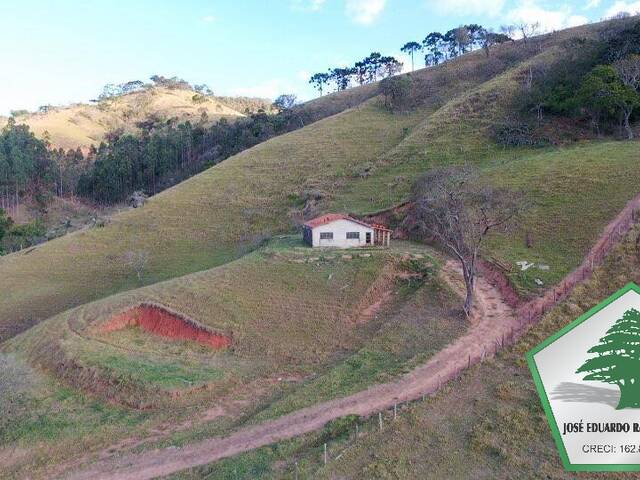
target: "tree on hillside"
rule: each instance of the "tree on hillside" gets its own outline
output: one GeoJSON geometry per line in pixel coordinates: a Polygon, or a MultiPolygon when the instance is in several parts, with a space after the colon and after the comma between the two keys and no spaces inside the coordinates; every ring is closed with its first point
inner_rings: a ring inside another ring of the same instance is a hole
{"type": "Polygon", "coordinates": [[[428,65],[437,65],[442,60],[443,54],[441,50],[444,41],[442,33],[437,32],[432,32],[426,36],[422,43],[424,49],[428,50],[429,53],[425,57],[425,63],[428,67],[428,65]]]}
{"type": "Polygon", "coordinates": [[[630,125],[630,118],[633,113],[634,109],[640,106],[640,55],[630,55],[615,62],[613,66],[622,85],[616,89],[617,96],[616,100],[622,111],[624,128],[626,129],[628,139],[633,139],[634,135],[630,125]]]}
{"type": "Polygon", "coordinates": [[[387,78],[401,72],[403,64],[393,57],[391,56],[382,57],[380,63],[381,63],[384,74],[387,78]]]}
{"type": "Polygon", "coordinates": [[[367,79],[368,66],[366,61],[362,60],[355,63],[353,70],[355,79],[358,85],[362,85],[366,83],[367,79]]]}
{"type": "Polygon", "coordinates": [[[309,83],[313,85],[319,92],[322,97],[324,87],[330,80],[330,73],[317,73],[312,75],[309,81],[309,83]]]}
{"type": "Polygon", "coordinates": [[[198,93],[204,96],[213,96],[214,94],[212,90],[208,85],[204,84],[196,84],[198,85],[194,85],[193,89],[198,93]]]}
{"type": "Polygon", "coordinates": [[[597,381],[617,385],[621,394],[616,409],[633,408],[640,408],[640,347],[640,312],[633,308],[626,311],[605,334],[600,340],[599,344],[589,349],[587,353],[594,353],[598,355],[588,359],[577,369],[576,373],[588,373],[583,379],[587,381],[597,381]]]}
{"type": "Polygon", "coordinates": [[[634,109],[640,102],[637,92],[632,88],[624,84],[613,67],[608,65],[598,65],[589,73],[585,76],[576,95],[577,100],[590,116],[592,125],[597,134],[600,134],[600,126],[602,118],[614,116],[616,112],[620,112],[629,138],[633,138],[633,133],[629,125],[629,119],[634,109]]]}
{"type": "Polygon", "coordinates": [[[466,53],[470,49],[473,42],[473,38],[469,29],[465,26],[461,26],[445,33],[444,38],[449,47],[450,56],[453,57],[466,53]]]}
{"type": "Polygon", "coordinates": [[[512,39],[514,38],[516,31],[516,26],[507,24],[508,25],[501,25],[499,29],[501,33],[507,36],[512,39]]]}
{"type": "Polygon", "coordinates": [[[138,281],[142,281],[143,276],[147,265],[150,259],[149,252],[141,250],[142,251],[129,251],[125,253],[123,258],[125,265],[131,267],[135,274],[138,281]]]}
{"type": "Polygon", "coordinates": [[[369,82],[373,82],[377,81],[382,72],[382,55],[378,52],[373,52],[368,56],[363,61],[367,68],[367,78],[369,82]]]}
{"type": "Polygon", "coordinates": [[[637,91],[640,91],[640,55],[636,54],[631,54],[626,57],[616,61],[613,65],[623,83],[637,91]]]}
{"type": "Polygon", "coordinates": [[[489,30],[484,30],[480,32],[481,46],[485,52],[487,57],[491,56],[490,55],[490,49],[495,45],[507,42],[513,40],[508,36],[501,33],[495,33],[489,30]]]}
{"type": "Polygon", "coordinates": [[[464,304],[465,315],[470,315],[474,300],[474,291],[478,258],[485,239],[490,232],[508,227],[522,209],[522,202],[519,195],[504,189],[496,188],[482,181],[477,170],[470,167],[449,166],[434,169],[420,178],[414,186],[412,210],[405,221],[408,229],[415,235],[423,239],[430,238],[434,240],[451,253],[460,262],[466,287],[466,298],[464,304]]]}
{"type": "Polygon", "coordinates": [[[283,111],[291,109],[295,105],[298,97],[294,94],[282,94],[275,99],[273,106],[279,111],[283,111]]]}
{"type": "Polygon", "coordinates": [[[334,82],[337,91],[341,91],[346,89],[350,86],[351,76],[353,73],[352,69],[348,68],[335,68],[330,71],[330,79],[334,82]]]}
{"type": "Polygon", "coordinates": [[[422,46],[418,43],[414,41],[412,41],[407,43],[402,47],[401,48],[401,52],[408,54],[411,58],[412,70],[413,73],[414,69],[414,54],[419,51],[422,50],[422,46]]]}
{"type": "MultiPolygon", "coordinates": [[[[13,225],[13,221],[7,214],[4,209],[0,208],[0,242],[8,232],[13,225]]],[[[2,253],[2,249],[0,246],[0,253],[2,253]]]]}
{"type": "Polygon", "coordinates": [[[470,39],[469,49],[472,50],[476,48],[480,48],[486,31],[485,28],[478,24],[469,24],[464,26],[467,31],[468,35],[470,39]]]}
{"type": "Polygon", "coordinates": [[[516,25],[516,29],[522,37],[524,44],[526,45],[531,37],[538,35],[540,32],[541,26],[539,22],[530,23],[522,22],[516,25]]]}
{"type": "Polygon", "coordinates": [[[405,107],[410,96],[411,88],[411,81],[409,77],[405,75],[400,76],[396,76],[383,79],[380,85],[382,94],[383,94],[386,108],[392,111],[396,111],[405,107]]]}

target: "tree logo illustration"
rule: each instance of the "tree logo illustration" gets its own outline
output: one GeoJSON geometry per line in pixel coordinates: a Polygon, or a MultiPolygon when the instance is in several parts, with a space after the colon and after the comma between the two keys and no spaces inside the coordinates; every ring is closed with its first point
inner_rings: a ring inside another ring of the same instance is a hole
{"type": "Polygon", "coordinates": [[[588,350],[588,353],[594,353],[598,355],[588,359],[575,373],[588,373],[582,380],[589,381],[598,381],[617,385],[620,390],[620,398],[616,409],[633,408],[640,408],[640,312],[633,308],[626,311],[607,332],[605,336],[600,339],[600,343],[588,350]]]}

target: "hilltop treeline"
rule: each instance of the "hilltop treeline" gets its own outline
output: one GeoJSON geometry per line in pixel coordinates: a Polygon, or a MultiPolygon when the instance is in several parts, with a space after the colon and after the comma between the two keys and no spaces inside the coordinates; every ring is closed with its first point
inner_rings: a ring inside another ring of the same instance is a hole
{"type": "MultiPolygon", "coordinates": [[[[199,94],[207,96],[213,96],[213,91],[205,84],[199,84],[192,85],[187,81],[178,77],[165,77],[161,75],[154,75],[150,77],[151,83],[145,83],[139,79],[118,84],[108,84],[104,86],[102,91],[98,97],[94,102],[98,102],[154,87],[162,87],[172,89],[182,89],[193,90],[199,94]]],[[[41,106],[40,111],[43,111],[41,106]]]]}
{"type": "Polygon", "coordinates": [[[354,81],[359,85],[375,82],[382,78],[388,77],[400,72],[402,69],[403,64],[391,56],[383,56],[378,52],[374,52],[362,60],[355,63],[354,67],[341,67],[329,69],[329,72],[323,72],[312,75],[309,81],[322,95],[326,85],[333,82],[337,92],[349,88],[354,81]]]}
{"type": "MultiPolygon", "coordinates": [[[[400,50],[410,56],[413,70],[414,66],[414,57],[416,53],[426,51],[424,58],[425,66],[436,65],[445,60],[451,59],[475,49],[482,48],[489,54],[490,49],[493,45],[509,41],[517,28],[525,39],[537,32],[538,24],[502,27],[503,33],[496,33],[477,24],[469,24],[452,29],[443,34],[439,32],[431,32],[421,42],[411,41],[402,46],[400,50]]],[[[314,73],[308,81],[322,94],[326,86],[332,83],[337,91],[348,89],[353,84],[361,85],[374,82],[381,78],[389,77],[401,71],[403,64],[392,56],[383,56],[378,52],[374,52],[350,67],[331,68],[326,72],[314,73]]]]}

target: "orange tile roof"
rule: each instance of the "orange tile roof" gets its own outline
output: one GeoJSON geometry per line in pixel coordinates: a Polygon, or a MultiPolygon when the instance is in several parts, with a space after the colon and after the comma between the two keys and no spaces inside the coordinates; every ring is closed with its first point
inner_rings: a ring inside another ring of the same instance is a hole
{"type": "Polygon", "coordinates": [[[339,220],[346,220],[354,222],[373,229],[373,226],[344,214],[331,213],[319,216],[311,220],[307,221],[304,225],[310,228],[314,228],[323,225],[339,220]]]}

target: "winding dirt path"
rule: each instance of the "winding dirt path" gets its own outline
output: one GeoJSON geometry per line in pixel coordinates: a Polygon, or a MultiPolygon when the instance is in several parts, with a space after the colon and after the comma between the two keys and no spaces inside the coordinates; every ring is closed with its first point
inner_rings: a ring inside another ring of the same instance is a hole
{"type": "MultiPolygon", "coordinates": [[[[350,414],[367,416],[392,407],[397,403],[416,399],[437,391],[444,382],[457,376],[463,370],[486,356],[490,356],[521,326],[513,309],[503,301],[500,292],[483,277],[478,277],[476,288],[477,301],[467,333],[433,356],[429,361],[393,382],[373,386],[358,393],[318,404],[261,424],[243,428],[226,437],[215,437],[179,448],[165,448],[98,461],[84,470],[67,475],[67,479],[80,480],[116,479],[133,480],[150,479],[208,463],[319,429],[331,420],[350,414]]],[[[460,288],[460,271],[454,261],[448,261],[443,270],[444,279],[456,289],[460,288]]]]}

